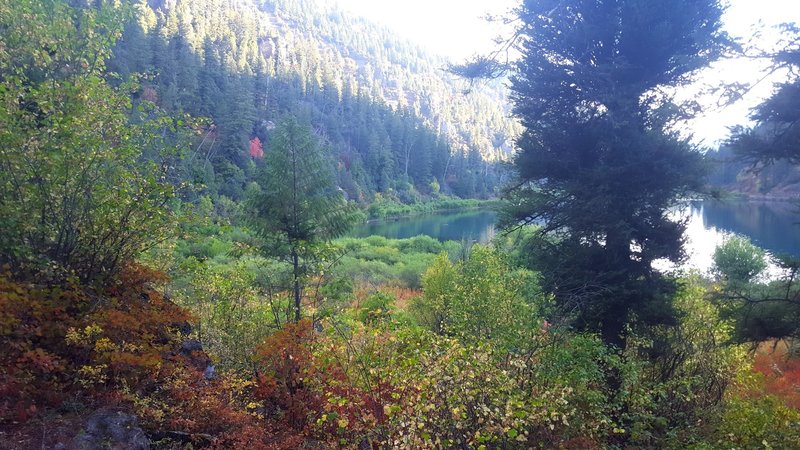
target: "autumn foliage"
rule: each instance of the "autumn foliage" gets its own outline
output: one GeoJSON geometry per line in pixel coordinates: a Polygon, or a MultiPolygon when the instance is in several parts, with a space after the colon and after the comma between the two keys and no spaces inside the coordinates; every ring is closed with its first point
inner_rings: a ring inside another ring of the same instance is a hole
{"type": "Polygon", "coordinates": [[[800,411],[800,358],[791,354],[789,344],[783,340],[776,342],[768,342],[760,345],[754,356],[753,370],[763,376],[764,392],[773,395],[782,400],[784,404],[800,411]]]}
{"type": "MultiPolygon", "coordinates": [[[[212,378],[203,371],[213,361],[201,350],[185,351],[191,314],[160,295],[165,276],[141,266],[128,266],[104,289],[90,289],[76,280],[54,281],[43,274],[35,278],[5,272],[0,278],[0,343],[6,351],[0,355],[0,422],[6,429],[34,426],[38,417],[63,409],[65,404],[79,404],[77,415],[111,405],[134,413],[152,441],[174,447],[229,449],[292,449],[310,445],[320,448],[527,448],[538,445],[554,448],[595,448],[625,439],[638,445],[664,441],[647,425],[679,420],[686,411],[664,411],[656,400],[672,391],[672,384],[651,384],[645,366],[619,365],[629,376],[628,389],[633,400],[621,405],[609,398],[604,386],[603,367],[623,364],[594,337],[540,331],[530,337],[529,350],[509,352],[491,343],[399,325],[391,314],[381,321],[360,321],[357,308],[351,321],[346,316],[288,324],[271,334],[252,351],[252,373],[222,369],[212,378]],[[614,421],[613,411],[623,406],[634,420],[628,425],[614,421]]],[[[789,347],[782,344],[755,352],[753,372],[743,366],[742,381],[728,394],[727,405],[707,418],[720,430],[707,432],[719,445],[756,443],[764,439],[778,443],[786,431],[770,432],[770,420],[783,420],[790,428],[797,418],[797,362],[786,357],[789,347]]],[[[693,386],[686,380],[678,386],[680,395],[697,396],[684,388],[693,386]]]]}
{"type": "Polygon", "coordinates": [[[0,276],[0,344],[4,349],[0,356],[0,420],[2,427],[21,427],[41,413],[61,408],[67,402],[77,402],[87,411],[106,405],[116,405],[135,412],[145,429],[157,438],[179,442],[190,442],[197,447],[270,449],[277,448],[293,448],[298,441],[259,417],[249,397],[254,382],[226,375],[207,380],[202,371],[208,356],[179,351],[183,334],[190,318],[188,311],[164,299],[154,287],[164,281],[163,276],[140,266],[132,266],[123,270],[118,279],[103,290],[87,289],[73,279],[56,284],[41,278],[40,283],[16,279],[8,271],[0,276]]]}
{"type": "Polygon", "coordinates": [[[255,137],[249,141],[249,154],[251,158],[256,159],[260,159],[264,157],[264,153],[262,143],[258,137],[255,137]]]}
{"type": "Polygon", "coordinates": [[[258,365],[256,396],[268,405],[266,413],[279,414],[288,426],[301,431],[306,430],[312,413],[320,407],[321,399],[311,388],[310,380],[318,374],[313,360],[313,330],[309,321],[305,320],[300,322],[287,324],[283,329],[268,337],[264,343],[257,349],[255,358],[258,365]]]}

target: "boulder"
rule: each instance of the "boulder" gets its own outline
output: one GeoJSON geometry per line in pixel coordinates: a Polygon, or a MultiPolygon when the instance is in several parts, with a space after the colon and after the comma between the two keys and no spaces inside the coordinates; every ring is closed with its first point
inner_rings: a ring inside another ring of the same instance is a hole
{"type": "Polygon", "coordinates": [[[87,420],[83,430],[73,439],[67,449],[72,450],[103,450],[114,449],[147,450],[151,448],[149,439],[145,432],[138,426],[138,419],[133,415],[117,409],[104,408],[94,412],[87,420]]]}

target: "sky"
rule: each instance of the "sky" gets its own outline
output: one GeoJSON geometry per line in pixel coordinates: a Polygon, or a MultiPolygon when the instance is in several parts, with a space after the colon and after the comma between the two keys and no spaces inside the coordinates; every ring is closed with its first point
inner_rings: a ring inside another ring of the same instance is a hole
{"type": "MultiPolygon", "coordinates": [[[[504,32],[502,25],[483,20],[487,14],[500,15],[517,5],[518,0],[334,0],[344,9],[384,25],[431,52],[448,58],[455,62],[462,61],[474,54],[485,54],[494,48],[493,39],[504,32]]],[[[748,125],[747,112],[773,91],[774,82],[783,80],[786,74],[778,74],[762,82],[738,103],[731,106],[719,107],[715,98],[706,97],[704,113],[688,125],[696,143],[711,147],[715,146],[728,135],[728,127],[739,124],[748,125]]],[[[759,23],[768,27],[783,22],[800,22],[800,0],[727,0],[728,6],[724,18],[725,29],[732,35],[745,41],[751,39],[759,23]]],[[[751,83],[762,78],[762,67],[752,61],[739,60],[716,64],[704,77],[705,83],[736,82],[751,83]]],[[[767,30],[762,35],[761,40],[767,42],[774,41],[775,35],[767,30]]]]}
{"type": "Polygon", "coordinates": [[[490,23],[483,19],[488,14],[501,15],[519,3],[515,0],[404,0],[400,1],[378,0],[337,0],[338,4],[346,10],[387,26],[403,36],[436,54],[450,58],[455,61],[466,58],[477,52],[484,52],[492,48],[492,41],[502,30],[499,25],[490,23]]]}

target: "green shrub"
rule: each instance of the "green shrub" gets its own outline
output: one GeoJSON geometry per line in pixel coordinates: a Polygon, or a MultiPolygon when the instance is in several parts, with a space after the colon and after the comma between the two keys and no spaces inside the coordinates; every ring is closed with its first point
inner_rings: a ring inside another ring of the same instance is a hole
{"type": "MultiPolygon", "coordinates": [[[[334,269],[337,274],[350,277],[360,282],[379,284],[398,281],[403,285],[415,289],[421,287],[421,275],[433,261],[435,254],[441,251],[445,246],[438,241],[427,236],[419,236],[408,239],[390,239],[380,236],[370,236],[366,238],[341,238],[335,242],[345,253],[340,265],[334,269]]],[[[449,243],[450,248],[457,247],[458,243],[449,243]]]]}
{"type": "Polygon", "coordinates": [[[375,260],[369,261],[361,260],[348,256],[341,258],[340,264],[334,269],[337,275],[351,278],[357,283],[361,282],[379,284],[386,283],[395,278],[395,270],[390,266],[384,262],[375,260]]]}
{"type": "Polygon", "coordinates": [[[716,248],[713,257],[715,272],[729,282],[738,283],[746,283],[751,281],[766,269],[767,265],[766,256],[766,252],[758,247],[752,244],[749,238],[741,236],[732,236],[721,245],[716,248]]]}
{"type": "Polygon", "coordinates": [[[438,253],[442,251],[443,247],[441,242],[427,235],[422,235],[398,241],[399,250],[403,252],[428,253],[438,253]]]}
{"type": "MultiPolygon", "coordinates": [[[[712,424],[714,428],[708,440],[710,447],[728,449],[788,449],[797,448],[797,444],[800,440],[800,411],[786,406],[780,399],[770,395],[752,397],[736,393],[728,398],[712,424]]],[[[764,390],[758,376],[744,371],[738,382],[738,388],[744,387],[746,391],[758,392],[764,390]]]]}
{"type": "Polygon", "coordinates": [[[423,276],[424,298],[412,305],[420,323],[426,324],[434,331],[451,333],[467,341],[492,341],[505,348],[523,348],[531,335],[540,327],[541,319],[538,315],[539,302],[544,298],[538,294],[534,274],[528,271],[512,269],[498,252],[488,247],[476,245],[465,262],[452,263],[445,252],[440,254],[423,276]]]}
{"type": "Polygon", "coordinates": [[[0,60],[0,196],[0,264],[27,265],[42,267],[42,263],[54,263],[85,281],[105,281],[113,277],[122,267],[171,234],[174,223],[170,205],[175,187],[167,182],[189,131],[182,121],[167,117],[153,102],[141,101],[134,105],[131,98],[138,88],[132,83],[108,83],[104,66],[132,10],[115,2],[102,2],[90,8],[73,7],[71,2],[24,1],[3,4],[0,27],[4,31],[0,60]]]}
{"type": "Polygon", "coordinates": [[[390,240],[382,236],[373,235],[363,239],[363,242],[370,246],[388,246],[390,241],[390,240]]]}
{"type": "Polygon", "coordinates": [[[412,254],[399,265],[399,271],[397,275],[400,281],[407,287],[413,289],[418,289],[422,287],[422,275],[433,262],[435,257],[434,254],[412,254]]]}
{"type": "Polygon", "coordinates": [[[396,299],[393,295],[383,292],[378,291],[367,296],[361,303],[358,309],[357,317],[362,322],[366,324],[374,324],[384,322],[390,319],[396,299]]]}
{"type": "Polygon", "coordinates": [[[397,263],[403,258],[397,248],[391,247],[383,247],[369,246],[361,249],[353,253],[353,257],[367,261],[380,261],[390,265],[397,263]]]}

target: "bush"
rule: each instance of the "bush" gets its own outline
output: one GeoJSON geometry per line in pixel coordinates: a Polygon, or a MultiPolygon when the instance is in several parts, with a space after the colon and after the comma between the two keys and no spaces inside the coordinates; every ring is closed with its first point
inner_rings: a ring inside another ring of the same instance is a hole
{"type": "Polygon", "coordinates": [[[12,280],[12,274],[0,274],[0,343],[6,350],[0,355],[0,391],[4,400],[0,403],[0,423],[9,420],[24,420],[44,407],[55,407],[72,395],[82,396],[103,395],[108,389],[125,385],[135,387],[149,380],[160,365],[164,364],[164,356],[176,347],[176,328],[189,320],[188,312],[165,300],[148,285],[154,282],[162,282],[164,277],[140,267],[130,267],[120,272],[120,276],[101,291],[87,288],[73,280],[61,283],[47,280],[50,287],[12,280]]]}
{"type": "Polygon", "coordinates": [[[440,254],[433,265],[426,271],[423,279],[424,297],[414,304],[413,310],[418,316],[418,323],[426,324],[434,331],[450,333],[469,342],[486,340],[497,344],[502,348],[524,348],[531,334],[540,327],[541,319],[538,314],[544,298],[538,291],[534,274],[528,271],[512,269],[500,254],[488,247],[477,245],[472,248],[468,260],[452,264],[446,253],[440,254]]]}
{"type": "Polygon", "coordinates": [[[388,293],[378,291],[371,294],[362,301],[358,310],[358,319],[365,324],[372,324],[386,322],[391,316],[396,300],[394,296],[388,293]]]}
{"type": "Polygon", "coordinates": [[[749,449],[784,449],[795,448],[800,440],[800,411],[786,406],[778,397],[763,394],[763,380],[759,375],[742,372],[727,399],[722,410],[718,413],[708,440],[710,448],[749,449]]]}
{"type": "Polygon", "coordinates": [[[202,263],[188,267],[181,275],[181,287],[173,292],[175,301],[193,311],[194,337],[204,343],[206,349],[219,365],[221,369],[235,371],[241,374],[250,373],[252,350],[268,335],[278,329],[282,321],[275,318],[276,311],[286,310],[276,306],[281,302],[276,298],[270,298],[262,292],[256,282],[258,263],[248,259],[241,259],[234,263],[225,265],[202,263]]]}
{"type": "Polygon", "coordinates": [[[443,247],[441,242],[427,235],[420,235],[407,239],[399,240],[397,244],[400,251],[405,253],[409,252],[418,253],[431,253],[435,254],[441,252],[443,247]]]}
{"type": "Polygon", "coordinates": [[[0,213],[0,260],[19,266],[25,263],[40,263],[41,258],[55,262],[85,281],[96,278],[111,279],[121,266],[167,236],[172,224],[169,202],[173,195],[173,187],[166,181],[178,152],[171,142],[179,142],[186,132],[181,122],[165,117],[153,103],[144,101],[134,106],[128,97],[137,86],[112,87],[103,78],[104,62],[121,32],[125,11],[105,2],[97,8],[74,9],[65,2],[24,1],[0,4],[0,29],[4,29],[4,50],[0,54],[0,122],[4,125],[0,138],[0,213]],[[43,57],[42,47],[51,49],[51,53],[43,57]],[[133,113],[139,118],[134,122],[127,118],[133,113]],[[74,61],[93,61],[91,65],[74,61]]]}
{"type": "MultiPolygon", "coordinates": [[[[345,255],[341,260],[339,266],[334,269],[335,275],[349,277],[362,283],[383,284],[397,282],[411,288],[417,288],[421,286],[420,276],[434,259],[435,253],[439,252],[445,247],[438,240],[425,236],[419,236],[408,239],[390,239],[380,236],[372,236],[365,238],[341,238],[334,243],[342,248],[345,255]]],[[[459,245],[456,243],[451,243],[450,248],[459,245]]]]}
{"type": "MultiPolygon", "coordinates": [[[[378,448],[492,448],[521,449],[539,446],[550,448],[593,448],[599,446],[599,439],[607,430],[609,405],[602,389],[602,363],[606,356],[603,345],[597,339],[587,338],[575,340],[572,344],[585,346],[588,351],[577,354],[559,377],[537,377],[537,370],[555,354],[513,355],[485,343],[465,344],[457,339],[435,335],[426,331],[407,329],[390,332],[383,328],[347,328],[340,324],[331,324],[332,332],[321,336],[314,357],[315,375],[309,378],[322,398],[328,399],[321,412],[316,414],[316,434],[337,446],[355,447],[365,441],[378,448]],[[350,373],[345,383],[340,377],[350,373]]],[[[540,348],[550,348],[562,345],[563,340],[553,340],[539,334],[540,348]]]]}
{"type": "Polygon", "coordinates": [[[714,271],[727,281],[735,283],[747,283],[751,281],[765,270],[767,266],[766,255],[765,251],[754,245],[751,242],[747,237],[739,236],[732,236],[721,245],[716,248],[713,256],[714,266],[714,271]]]}
{"type": "Polygon", "coordinates": [[[401,265],[397,274],[397,278],[406,287],[413,289],[418,289],[422,287],[422,275],[432,263],[434,259],[434,255],[430,254],[415,254],[414,257],[410,257],[401,265]]]}

